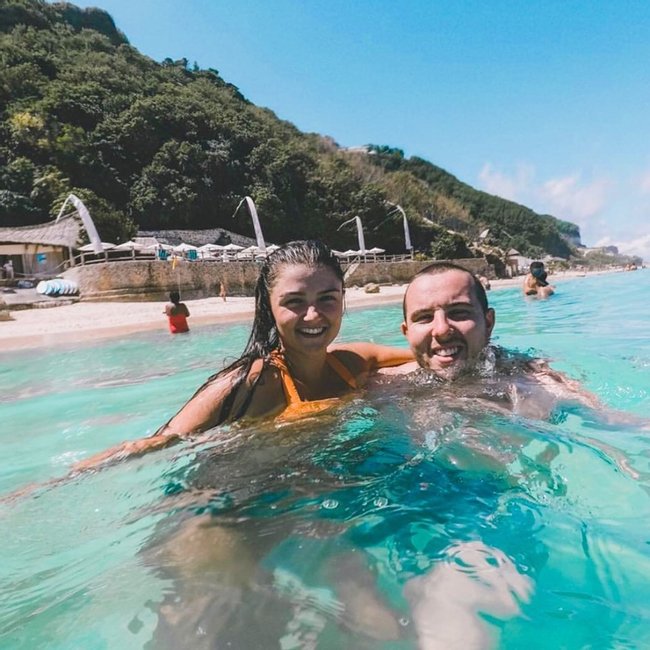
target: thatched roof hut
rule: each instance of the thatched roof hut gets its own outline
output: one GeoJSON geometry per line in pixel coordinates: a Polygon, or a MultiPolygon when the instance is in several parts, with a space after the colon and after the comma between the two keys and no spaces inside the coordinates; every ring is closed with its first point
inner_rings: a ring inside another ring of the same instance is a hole
{"type": "Polygon", "coordinates": [[[73,252],[81,243],[81,233],[83,226],[76,214],[72,214],[55,221],[21,227],[10,227],[0,228],[0,256],[12,256],[18,274],[33,275],[44,275],[59,272],[67,259],[73,261],[73,252]]]}

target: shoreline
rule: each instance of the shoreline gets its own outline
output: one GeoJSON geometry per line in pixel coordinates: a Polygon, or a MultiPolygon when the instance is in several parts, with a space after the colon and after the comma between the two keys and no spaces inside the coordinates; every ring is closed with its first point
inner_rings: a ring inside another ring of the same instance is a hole
{"type": "MultiPolygon", "coordinates": [[[[166,301],[158,302],[81,302],[47,308],[35,308],[11,312],[12,320],[0,322],[0,348],[5,352],[33,349],[61,344],[120,337],[142,332],[167,329],[167,323],[163,312],[166,301]]],[[[189,324],[192,329],[208,325],[250,322],[254,313],[254,297],[229,297],[225,303],[218,297],[185,301],[191,313],[189,324]]],[[[354,287],[346,289],[346,308],[351,310],[401,302],[406,285],[381,285],[379,294],[364,293],[363,288],[354,287]]],[[[593,271],[588,273],[580,272],[567,272],[551,276],[551,283],[617,271],[593,271]]],[[[491,291],[519,286],[523,283],[523,275],[512,278],[491,281],[491,291]]]]}

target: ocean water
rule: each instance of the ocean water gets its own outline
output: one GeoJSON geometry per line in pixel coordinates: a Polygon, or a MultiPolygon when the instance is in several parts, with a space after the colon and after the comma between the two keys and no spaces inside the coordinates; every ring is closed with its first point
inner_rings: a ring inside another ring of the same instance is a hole
{"type": "MultiPolygon", "coordinates": [[[[460,640],[458,647],[543,648],[650,648],[650,332],[649,271],[580,278],[558,284],[558,294],[546,301],[524,299],[516,289],[491,292],[490,301],[497,311],[496,344],[544,358],[601,399],[598,410],[558,402],[547,416],[535,418],[488,406],[485,400],[464,398],[461,389],[421,385],[396,390],[390,384],[354,397],[331,414],[285,427],[223,428],[211,439],[188,443],[44,487],[0,504],[0,648],[22,649],[191,648],[407,648],[454,647],[444,637],[460,640]]],[[[249,332],[246,325],[194,329],[188,336],[171,336],[163,331],[116,341],[0,355],[0,495],[65,476],[72,463],[120,441],[152,433],[174,413],[206,378],[240,353],[249,332]]],[[[347,313],[341,338],[402,345],[399,305],[347,313]]]]}

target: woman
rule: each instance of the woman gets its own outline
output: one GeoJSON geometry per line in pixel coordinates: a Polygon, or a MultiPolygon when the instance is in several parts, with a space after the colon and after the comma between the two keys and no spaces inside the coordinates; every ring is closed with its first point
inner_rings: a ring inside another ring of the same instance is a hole
{"type": "Polygon", "coordinates": [[[168,318],[170,332],[173,334],[180,333],[184,333],[189,331],[189,327],[187,323],[187,318],[191,315],[185,303],[180,302],[180,295],[178,291],[172,291],[169,295],[170,302],[165,307],[164,312],[168,318]]]}
{"type": "Polygon", "coordinates": [[[317,241],[295,241],[284,245],[268,257],[262,266],[255,290],[255,317],[252,331],[242,357],[209,379],[171,420],[151,437],[126,443],[75,465],[74,470],[86,469],[108,459],[141,453],[166,446],[184,437],[206,430],[223,423],[248,418],[274,418],[281,422],[314,414],[335,405],[340,397],[365,385],[368,376],[381,367],[397,365],[413,360],[410,350],[364,343],[330,345],[339,333],[343,312],[343,273],[337,259],[326,245],[317,241]]]}

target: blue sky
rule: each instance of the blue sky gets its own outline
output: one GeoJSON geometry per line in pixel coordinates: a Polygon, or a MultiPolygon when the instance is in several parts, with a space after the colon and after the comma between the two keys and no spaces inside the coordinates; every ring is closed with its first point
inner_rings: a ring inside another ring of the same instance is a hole
{"type": "Polygon", "coordinates": [[[216,70],[254,103],[267,107],[302,130],[329,135],[341,145],[386,144],[427,159],[475,187],[579,224],[585,245],[617,244],[622,251],[643,255],[650,262],[650,3],[646,1],[500,0],[428,0],[101,0],[75,3],[81,6],[99,6],[108,11],[136,48],[156,60],[182,58],[216,70]]]}

